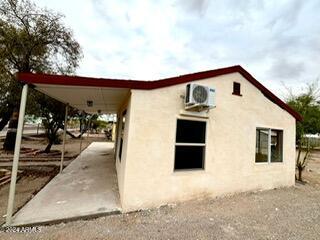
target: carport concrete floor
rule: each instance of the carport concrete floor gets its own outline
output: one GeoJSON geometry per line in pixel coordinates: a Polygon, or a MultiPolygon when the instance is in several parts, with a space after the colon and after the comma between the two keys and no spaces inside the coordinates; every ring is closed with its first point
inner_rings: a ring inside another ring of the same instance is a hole
{"type": "Polygon", "coordinates": [[[61,220],[74,219],[87,216],[96,216],[106,214],[115,213],[121,211],[119,197],[117,179],[113,154],[113,143],[101,142],[94,142],[86,149],[59,174],[55,177],[31,200],[21,209],[17,212],[13,218],[12,225],[26,225],[43,223],[58,222],[61,220]]]}

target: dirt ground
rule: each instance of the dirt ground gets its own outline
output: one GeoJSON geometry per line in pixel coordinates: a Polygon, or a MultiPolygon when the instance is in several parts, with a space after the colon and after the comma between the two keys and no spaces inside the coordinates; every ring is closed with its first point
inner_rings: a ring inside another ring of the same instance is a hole
{"type": "MultiPolygon", "coordinates": [[[[0,233],[0,239],[72,239],[76,240],[87,239],[293,239],[320,239],[320,153],[315,153],[308,166],[304,176],[307,183],[298,183],[293,187],[246,193],[212,199],[200,199],[174,205],[166,206],[156,209],[126,214],[113,215],[90,220],[82,220],[48,226],[41,226],[31,229],[32,233],[0,233]]],[[[3,229],[10,231],[23,230],[24,229],[3,229]]]]}
{"type": "MultiPolygon", "coordinates": [[[[26,204],[35,194],[59,172],[59,167],[30,167],[32,168],[25,169],[21,177],[17,182],[16,189],[15,201],[14,212],[15,212],[20,208],[26,204]]],[[[9,190],[9,183],[0,188],[0,224],[3,224],[5,221],[5,216],[7,209],[7,205],[9,190]]]]}
{"type": "MultiPolygon", "coordinates": [[[[42,158],[41,160],[45,160],[52,161],[52,157],[60,159],[60,155],[62,148],[62,144],[57,144],[52,146],[51,151],[57,153],[57,156],[50,154],[46,159],[45,157],[46,153],[44,153],[33,155],[33,152],[30,152],[31,149],[40,150],[44,150],[47,144],[46,138],[42,136],[28,136],[27,139],[23,139],[21,147],[22,151],[20,157],[24,160],[32,161],[36,161],[42,158]]],[[[79,154],[80,150],[80,144],[81,140],[72,138],[67,135],[66,137],[65,154],[65,158],[75,158],[79,154]]],[[[91,135],[84,134],[82,141],[82,150],[84,150],[91,142],[96,141],[106,141],[103,134],[89,134],[91,135]]],[[[0,141],[0,161],[5,161],[9,160],[11,161],[13,157],[13,153],[5,152],[2,148],[3,142],[3,138],[0,141]]]]}
{"type": "Polygon", "coordinates": [[[312,152],[309,160],[308,161],[307,166],[304,172],[303,173],[303,178],[308,182],[306,183],[311,182],[309,183],[320,185],[320,150],[318,150],[312,152]]]}

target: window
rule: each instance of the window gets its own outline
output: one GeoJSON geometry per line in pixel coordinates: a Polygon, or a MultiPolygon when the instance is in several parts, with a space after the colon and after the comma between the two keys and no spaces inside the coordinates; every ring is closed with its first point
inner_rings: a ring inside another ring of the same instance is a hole
{"type": "Polygon", "coordinates": [[[271,162],[280,162],[284,161],[282,159],[283,139],[283,131],[279,130],[271,130],[271,162]]]}
{"type": "Polygon", "coordinates": [[[282,157],[283,153],[283,132],[282,130],[278,130],[265,128],[257,128],[256,131],[256,149],[255,162],[258,163],[282,162],[283,161],[282,157]]]}
{"type": "Polygon", "coordinates": [[[198,121],[184,120],[178,119],[177,122],[176,136],[175,153],[175,159],[174,168],[175,170],[192,169],[204,169],[205,144],[206,122],[198,121]]]}
{"type": "Polygon", "coordinates": [[[119,161],[121,162],[122,151],[123,143],[124,133],[125,125],[126,115],[126,111],[127,110],[123,111],[122,115],[122,119],[120,133],[120,138],[119,153],[118,152],[119,156],[119,161]]]}
{"type": "Polygon", "coordinates": [[[269,130],[267,129],[257,129],[256,132],[256,162],[268,162],[268,134],[269,130]]]}
{"type": "Polygon", "coordinates": [[[235,95],[242,96],[241,93],[241,87],[240,83],[236,82],[233,82],[233,93],[231,94],[235,95]]]}

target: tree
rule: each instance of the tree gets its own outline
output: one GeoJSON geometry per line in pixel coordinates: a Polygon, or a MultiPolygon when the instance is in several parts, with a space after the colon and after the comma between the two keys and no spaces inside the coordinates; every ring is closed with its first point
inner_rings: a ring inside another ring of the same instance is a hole
{"type": "MultiPolygon", "coordinates": [[[[46,134],[48,141],[48,143],[44,151],[45,153],[49,153],[53,144],[60,143],[59,135],[58,133],[59,129],[64,127],[65,109],[65,104],[62,103],[49,97],[44,95],[40,96],[37,94],[31,96],[31,98],[35,98],[37,103],[40,107],[35,110],[36,115],[41,117],[42,123],[46,130],[46,134]]],[[[72,109],[68,112],[72,113],[72,109]]]]}
{"type": "Polygon", "coordinates": [[[320,90],[318,86],[318,81],[308,85],[306,91],[300,94],[295,95],[291,92],[289,97],[286,103],[290,106],[296,111],[302,115],[303,119],[301,122],[297,122],[296,127],[296,143],[298,148],[298,152],[296,162],[296,167],[298,171],[298,177],[295,177],[300,181],[302,181],[302,173],[306,166],[310,155],[310,153],[314,146],[310,144],[308,138],[306,138],[306,134],[313,134],[320,133],[320,103],[319,98],[320,94],[320,90]]]}
{"type": "MultiPolygon", "coordinates": [[[[64,26],[62,22],[63,16],[46,9],[38,8],[35,4],[28,0],[2,0],[0,4],[0,82],[1,86],[0,93],[0,131],[7,124],[13,113],[14,109],[18,109],[21,91],[21,84],[16,81],[14,76],[16,72],[32,72],[36,73],[41,72],[50,73],[73,74],[82,55],[79,43],[74,39],[72,31],[64,26]]],[[[47,98],[43,95],[39,95],[35,98],[39,101],[37,105],[33,100],[28,100],[28,106],[32,109],[39,107],[45,102],[41,100],[41,97],[53,103],[58,102],[47,98]]],[[[50,109],[47,109],[48,113],[46,115],[51,117],[51,120],[56,121],[60,115],[56,116],[50,109]]]]}

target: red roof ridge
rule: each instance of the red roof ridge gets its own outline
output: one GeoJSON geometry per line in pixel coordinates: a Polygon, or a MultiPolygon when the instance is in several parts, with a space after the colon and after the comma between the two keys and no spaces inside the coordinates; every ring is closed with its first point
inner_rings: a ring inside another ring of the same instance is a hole
{"type": "Polygon", "coordinates": [[[255,79],[252,75],[239,65],[205,71],[188,74],[156,80],[150,81],[132,80],[116,79],[96,78],[76,76],[56,75],[40,73],[17,73],[16,76],[17,80],[29,84],[40,84],[63,85],[79,86],[100,87],[126,88],[135,89],[150,90],[174,85],[203,79],[238,72],[251,83],[256,87],[270,100],[288,112],[299,121],[302,121],[302,116],[293,109],[255,79]]]}

